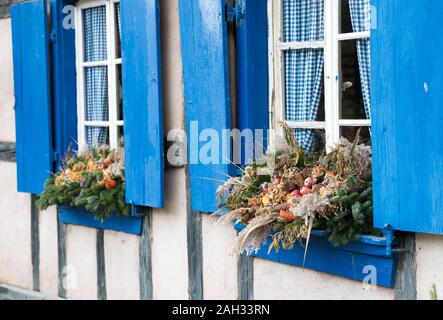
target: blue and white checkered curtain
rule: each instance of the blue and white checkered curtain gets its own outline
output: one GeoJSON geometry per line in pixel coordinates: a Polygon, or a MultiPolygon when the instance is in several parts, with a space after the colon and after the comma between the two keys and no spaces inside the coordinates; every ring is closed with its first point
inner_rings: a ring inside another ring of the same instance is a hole
{"type": "MultiPolygon", "coordinates": [[[[285,75],[286,120],[291,121],[316,121],[318,112],[323,82],[324,56],[324,52],[322,48],[317,49],[308,49],[290,50],[284,53],[285,75]]],[[[324,39],[324,0],[283,0],[283,30],[285,42],[291,42],[320,41],[324,39]]],[[[301,147],[308,151],[313,151],[316,147],[316,141],[314,131],[310,129],[296,129],[295,136],[301,147]]]]}
{"type": "Polygon", "coordinates": [[[120,3],[116,3],[116,7],[115,5],[117,17],[118,27],[119,33],[120,35],[121,27],[120,11],[120,3]]]}
{"type": "MultiPolygon", "coordinates": [[[[357,51],[359,66],[363,99],[367,120],[371,118],[370,85],[370,39],[357,39],[357,51]]],[[[349,0],[352,24],[354,32],[360,32],[369,31],[371,22],[370,21],[371,15],[370,10],[370,0],[349,0]]]]}
{"type": "MultiPolygon", "coordinates": [[[[85,112],[87,121],[108,121],[109,117],[108,104],[108,71],[106,66],[85,67],[85,72],[86,108],[85,112]]],[[[107,59],[106,6],[100,6],[85,9],[83,13],[84,23],[85,62],[98,61],[102,61],[107,59]]],[[[86,132],[86,138],[89,148],[109,143],[108,142],[108,128],[104,127],[87,127],[86,132]]]]}

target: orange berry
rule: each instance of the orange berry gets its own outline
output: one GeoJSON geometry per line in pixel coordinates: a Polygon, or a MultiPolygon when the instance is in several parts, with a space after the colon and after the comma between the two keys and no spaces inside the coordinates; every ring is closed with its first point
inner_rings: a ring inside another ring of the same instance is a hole
{"type": "Polygon", "coordinates": [[[105,188],[108,190],[115,189],[117,186],[117,181],[115,180],[110,180],[105,183],[105,188]]]}
{"type": "Polygon", "coordinates": [[[281,210],[280,213],[280,217],[284,219],[285,221],[289,222],[293,222],[295,219],[294,215],[288,212],[289,211],[281,210]]]}

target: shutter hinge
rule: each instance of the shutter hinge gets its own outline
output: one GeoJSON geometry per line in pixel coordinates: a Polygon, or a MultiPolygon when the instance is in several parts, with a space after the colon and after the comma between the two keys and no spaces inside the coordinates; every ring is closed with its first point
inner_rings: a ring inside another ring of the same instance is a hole
{"type": "Polygon", "coordinates": [[[51,156],[53,156],[52,161],[56,164],[58,163],[59,157],[59,153],[57,151],[53,151],[53,155],[51,156]]]}
{"type": "Polygon", "coordinates": [[[393,251],[392,245],[393,239],[393,230],[391,225],[387,224],[384,226],[383,233],[385,234],[386,240],[386,254],[387,256],[391,256],[393,251]]]}
{"type": "Polygon", "coordinates": [[[49,40],[53,43],[57,42],[56,41],[56,33],[54,30],[50,32],[49,35],[49,40]]]}
{"type": "Polygon", "coordinates": [[[235,6],[231,3],[226,3],[226,18],[227,22],[232,22],[236,21],[238,22],[242,20],[243,18],[243,12],[239,7],[235,6]]]}

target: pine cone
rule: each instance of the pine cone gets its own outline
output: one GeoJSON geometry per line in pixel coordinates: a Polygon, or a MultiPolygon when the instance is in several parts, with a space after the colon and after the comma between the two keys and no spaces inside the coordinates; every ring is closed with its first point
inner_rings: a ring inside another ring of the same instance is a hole
{"type": "Polygon", "coordinates": [[[302,188],[304,185],[305,178],[303,174],[304,173],[297,172],[299,173],[296,173],[293,177],[295,183],[297,184],[298,188],[302,188]]]}

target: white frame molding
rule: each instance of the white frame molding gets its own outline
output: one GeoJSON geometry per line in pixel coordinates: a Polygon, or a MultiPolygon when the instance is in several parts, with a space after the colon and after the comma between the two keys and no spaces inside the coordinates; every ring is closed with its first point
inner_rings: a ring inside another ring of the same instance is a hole
{"type": "Polygon", "coordinates": [[[341,76],[340,67],[341,63],[340,42],[343,41],[370,38],[370,31],[364,32],[340,33],[341,21],[340,17],[341,7],[341,0],[324,0],[324,40],[308,42],[282,42],[283,25],[282,10],[282,0],[268,0],[269,42],[269,97],[270,127],[280,132],[280,123],[284,121],[293,129],[324,129],[326,137],[326,147],[328,151],[340,138],[340,127],[371,127],[371,121],[362,119],[341,119],[340,111],[341,89],[341,76]],[[285,74],[283,52],[289,50],[305,49],[308,48],[323,48],[325,60],[324,71],[325,121],[302,122],[294,121],[286,121],[285,112],[285,74]]]}
{"type": "Polygon", "coordinates": [[[116,19],[115,3],[119,3],[121,0],[84,0],[78,2],[76,6],[75,22],[76,34],[76,58],[77,80],[77,105],[78,127],[78,144],[79,150],[83,150],[87,149],[86,132],[86,127],[105,127],[109,128],[109,146],[114,149],[119,146],[119,136],[118,138],[119,127],[123,127],[124,121],[118,119],[117,82],[117,66],[122,64],[122,59],[116,56],[116,45],[115,41],[116,19]],[[87,67],[94,67],[97,66],[107,66],[108,76],[108,101],[109,121],[87,121],[85,117],[85,88],[84,69],[87,67]],[[100,6],[106,6],[107,59],[102,61],[84,62],[84,41],[83,18],[82,10],[89,8],[97,7],[100,6]]]}

